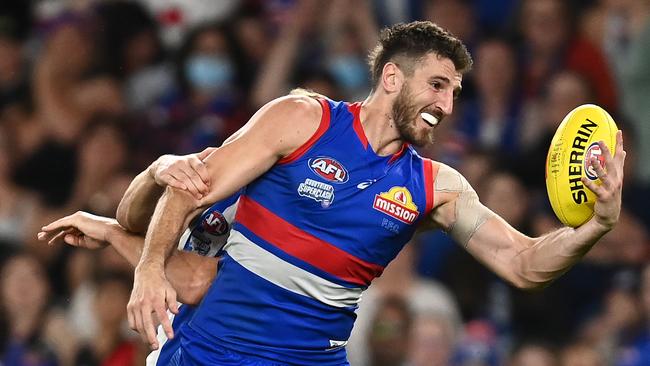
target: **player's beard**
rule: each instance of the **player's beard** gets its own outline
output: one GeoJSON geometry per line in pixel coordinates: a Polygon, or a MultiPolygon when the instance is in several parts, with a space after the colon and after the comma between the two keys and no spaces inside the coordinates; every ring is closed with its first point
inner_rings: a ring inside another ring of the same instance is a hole
{"type": "MultiPolygon", "coordinates": [[[[397,128],[402,140],[416,146],[421,147],[434,142],[434,128],[425,128],[417,129],[416,126],[419,119],[421,119],[420,113],[424,111],[418,110],[417,106],[411,102],[413,99],[411,89],[406,82],[402,87],[393,104],[391,114],[393,120],[397,128]]],[[[425,110],[437,117],[441,120],[442,116],[435,111],[425,110]]]]}

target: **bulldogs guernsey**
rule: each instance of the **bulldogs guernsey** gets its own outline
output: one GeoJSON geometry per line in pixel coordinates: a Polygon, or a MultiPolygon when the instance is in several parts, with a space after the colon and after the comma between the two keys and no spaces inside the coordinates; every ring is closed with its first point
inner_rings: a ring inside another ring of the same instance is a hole
{"type": "MultiPolygon", "coordinates": [[[[203,256],[217,257],[221,255],[221,251],[230,233],[231,225],[235,215],[238,200],[240,193],[238,192],[232,196],[214,204],[199,215],[192,221],[179,240],[178,250],[193,252],[203,256]]],[[[147,366],[159,366],[168,365],[171,359],[180,347],[180,337],[183,327],[191,317],[196,307],[180,303],[178,314],[169,313],[175,335],[173,340],[167,339],[166,334],[159,325],[157,335],[160,346],[158,350],[150,353],[146,361],[147,366]]]]}
{"type": "Polygon", "coordinates": [[[363,292],[414,234],[417,225],[433,207],[433,181],[437,172],[437,163],[421,158],[409,145],[393,156],[379,157],[369,145],[359,119],[360,103],[350,104],[320,99],[323,111],[320,127],[307,142],[245,188],[240,198],[233,228],[224,249],[215,280],[184,332],[182,342],[183,365],[239,364],[222,361],[233,353],[252,357],[260,362],[246,364],[347,365],[345,347],[356,317],[355,313],[363,292]]]}

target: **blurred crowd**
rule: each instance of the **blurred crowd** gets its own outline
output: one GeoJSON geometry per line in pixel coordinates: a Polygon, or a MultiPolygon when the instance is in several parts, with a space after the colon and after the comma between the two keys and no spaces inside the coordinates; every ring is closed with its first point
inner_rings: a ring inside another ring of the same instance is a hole
{"type": "Polygon", "coordinates": [[[551,136],[568,111],[586,102],[605,106],[623,131],[627,153],[623,211],[619,225],[596,245],[583,261],[544,291],[524,294],[498,279],[439,231],[419,235],[364,295],[348,350],[351,365],[558,366],[650,365],[650,143],[650,0],[144,0],[132,1],[68,0],[1,1],[0,7],[0,365],[141,365],[148,350],[125,324],[126,308],[132,283],[132,268],[109,247],[98,252],[36,242],[36,234],[45,223],[80,209],[111,217],[131,179],[161,154],[185,154],[218,145],[246,122],[260,106],[300,85],[339,100],[363,100],[370,89],[366,58],[382,26],[414,20],[432,20],[465,41],[475,60],[474,70],[463,81],[463,91],[451,117],[438,127],[435,144],[420,151],[423,155],[456,167],[468,178],[485,204],[527,235],[540,235],[560,225],[549,206],[545,188],[544,166],[551,136]]]}

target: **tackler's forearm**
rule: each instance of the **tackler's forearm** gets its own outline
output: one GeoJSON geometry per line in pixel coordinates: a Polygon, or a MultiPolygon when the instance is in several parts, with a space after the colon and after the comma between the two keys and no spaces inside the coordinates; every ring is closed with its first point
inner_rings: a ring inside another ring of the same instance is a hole
{"type": "Polygon", "coordinates": [[[165,189],[157,185],[150,173],[150,167],[148,169],[142,172],[132,181],[124,195],[117,209],[116,218],[121,225],[130,232],[140,234],[145,234],[158,200],[165,189]]]}
{"type": "Polygon", "coordinates": [[[194,197],[186,191],[181,190],[168,186],[165,190],[157,204],[147,231],[145,238],[143,252],[138,265],[147,264],[163,267],[167,258],[169,258],[190,218],[200,209],[197,205],[194,197]]]}

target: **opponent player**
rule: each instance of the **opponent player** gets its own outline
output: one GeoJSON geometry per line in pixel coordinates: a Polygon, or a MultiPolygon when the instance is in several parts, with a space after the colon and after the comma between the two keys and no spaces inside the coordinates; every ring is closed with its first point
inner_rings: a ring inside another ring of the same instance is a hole
{"type": "Polygon", "coordinates": [[[157,346],[152,312],[165,322],[165,309],[176,305],[176,294],[165,275],[164,264],[182,230],[184,222],[206,206],[246,187],[239,201],[235,222],[220,262],[219,273],[181,336],[181,349],[172,362],[185,365],[293,364],[304,365],[347,365],[344,346],[355,320],[354,312],[365,288],[378,276],[419,227],[440,228],[484,264],[515,286],[527,289],[545,286],[570,268],[618,221],[625,154],[621,133],[617,134],[617,155],[613,158],[604,143],[605,170],[594,159],[591,163],[603,183],[600,187],[584,179],[583,183],[597,194],[594,217],[580,228],[563,228],[535,239],[523,235],[479,202],[477,195],[464,178],[451,167],[419,157],[411,146],[432,143],[435,126],[453,111],[453,101],[461,87],[462,75],[471,67],[471,59],[463,43],[429,21],[395,25],[381,32],[379,44],[370,57],[374,89],[364,102],[351,104],[296,96],[278,98],[260,109],[240,132],[239,137],[205,158],[211,181],[209,193],[200,200],[184,191],[167,187],[157,206],[145,239],[144,251],[135,273],[134,287],[128,309],[128,321],[153,347],[157,346]]]}
{"type": "MultiPolygon", "coordinates": [[[[179,294],[179,298],[193,305],[198,303],[216,273],[217,260],[212,258],[218,256],[228,237],[236,208],[236,202],[239,197],[239,193],[213,205],[194,219],[179,241],[178,250],[187,252],[173,256],[166,266],[166,272],[179,294]],[[194,253],[204,258],[189,254],[194,253]]],[[[139,235],[128,232],[118,224],[115,219],[98,216],[83,212],[77,212],[44,226],[38,238],[52,244],[60,239],[71,245],[91,249],[99,249],[111,244],[133,267],[138,263],[144,242],[144,232],[139,235]]],[[[215,148],[210,148],[200,153],[186,156],[170,156],[162,157],[149,167],[142,179],[162,187],[170,185],[185,189],[189,186],[201,186],[199,180],[204,183],[201,177],[204,169],[201,159],[215,148]]],[[[158,339],[162,347],[152,352],[147,358],[147,365],[167,365],[180,346],[180,338],[168,340],[164,332],[158,328],[158,339]]],[[[169,313],[172,328],[177,335],[181,334],[183,325],[190,319],[196,307],[186,304],[179,304],[178,314],[169,313]]]]}

